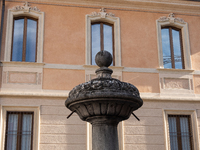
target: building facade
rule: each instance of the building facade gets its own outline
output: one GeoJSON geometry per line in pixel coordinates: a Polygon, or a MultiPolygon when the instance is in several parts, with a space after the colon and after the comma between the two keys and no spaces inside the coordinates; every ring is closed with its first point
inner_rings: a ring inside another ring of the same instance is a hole
{"type": "Polygon", "coordinates": [[[91,150],[91,125],[83,121],[74,113],[69,119],[65,119],[71,112],[65,107],[64,103],[71,89],[77,85],[95,78],[95,71],[98,67],[94,63],[95,54],[101,50],[108,50],[113,55],[113,63],[110,68],[114,70],[113,77],[135,85],[139,90],[144,103],[140,109],[134,112],[140,119],[139,122],[132,116],[126,121],[119,124],[118,129],[120,150],[199,150],[200,94],[200,28],[200,2],[196,1],[168,0],[154,0],[150,1],[138,0],[112,0],[106,1],[95,0],[91,1],[83,0],[32,0],[25,2],[14,0],[6,0],[5,5],[1,3],[1,31],[0,102],[0,149],[5,150],[91,150]]]}

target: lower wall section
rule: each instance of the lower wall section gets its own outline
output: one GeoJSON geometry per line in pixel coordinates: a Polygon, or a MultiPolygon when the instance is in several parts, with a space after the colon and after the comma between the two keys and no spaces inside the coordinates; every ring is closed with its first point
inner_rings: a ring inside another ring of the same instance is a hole
{"type": "MultiPolygon", "coordinates": [[[[65,118],[72,112],[66,108],[64,104],[65,100],[64,98],[27,98],[23,97],[17,98],[11,97],[7,97],[5,98],[1,98],[1,108],[8,106],[12,106],[24,108],[34,106],[39,108],[39,112],[40,116],[38,119],[39,119],[39,135],[36,142],[38,142],[39,146],[39,148],[33,150],[85,150],[86,148],[86,137],[87,131],[86,122],[81,121],[79,117],[74,113],[69,119],[65,118]]],[[[2,136],[2,141],[1,146],[5,147],[4,146],[5,140],[5,136],[6,135],[2,136]]],[[[0,130],[2,134],[3,133],[2,131],[6,129],[5,128],[0,130]]],[[[3,117],[1,121],[7,119],[3,117]]]]}
{"type": "Polygon", "coordinates": [[[163,101],[153,101],[145,100],[143,106],[138,110],[134,112],[140,119],[140,121],[137,121],[133,116],[124,122],[124,134],[125,150],[133,150],[131,149],[138,150],[158,150],[156,149],[163,150],[169,150],[170,145],[168,131],[169,133],[169,128],[167,122],[168,122],[165,118],[165,111],[167,111],[171,110],[176,114],[188,114],[188,112],[194,112],[196,115],[194,119],[195,121],[192,120],[193,141],[194,149],[197,150],[199,149],[199,128],[198,123],[200,119],[200,102],[183,102],[169,101],[171,102],[163,101]]]}
{"type": "MultiPolygon", "coordinates": [[[[0,97],[1,114],[2,118],[0,119],[1,126],[6,124],[5,120],[7,119],[2,114],[4,107],[10,107],[12,106],[29,110],[26,108],[33,107],[37,107],[39,115],[38,120],[38,129],[39,135],[35,142],[39,143],[38,149],[33,150],[87,150],[87,129],[86,122],[81,121],[79,117],[75,113],[68,119],[65,118],[72,112],[64,106],[65,98],[44,98],[40,97],[36,98],[26,97],[0,97]]],[[[120,150],[169,150],[169,140],[167,122],[165,114],[165,110],[166,111],[170,112],[171,110],[177,114],[182,114],[185,112],[192,112],[192,124],[194,139],[194,150],[199,150],[199,132],[200,126],[198,125],[200,120],[200,102],[198,101],[194,102],[186,101],[148,100],[144,100],[144,105],[138,110],[134,112],[140,119],[138,122],[132,115],[128,120],[124,121],[123,135],[124,145],[120,150]]],[[[0,129],[1,135],[1,148],[4,149],[5,141],[5,126],[0,129]]]]}

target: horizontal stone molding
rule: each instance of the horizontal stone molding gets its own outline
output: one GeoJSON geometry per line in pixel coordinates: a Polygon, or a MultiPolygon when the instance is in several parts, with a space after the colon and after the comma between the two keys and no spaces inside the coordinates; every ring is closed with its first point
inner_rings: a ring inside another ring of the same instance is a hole
{"type": "MultiPolygon", "coordinates": [[[[90,7],[94,8],[99,9],[99,5],[106,8],[108,10],[114,8],[119,10],[130,11],[138,11],[138,9],[142,9],[140,11],[146,12],[147,10],[150,12],[161,11],[163,12],[164,10],[167,14],[170,11],[181,13],[185,13],[190,14],[195,13],[200,14],[199,10],[200,6],[198,2],[190,1],[172,1],[168,0],[162,1],[157,0],[149,1],[129,0],[124,1],[116,0],[106,1],[94,0],[94,3],[93,3],[86,1],[76,0],[68,2],[67,2],[64,0],[49,0],[48,3],[48,5],[64,6],[71,7],[81,7],[86,8],[90,7]],[[89,3],[89,7],[88,5],[89,3]]],[[[34,2],[34,4],[41,4],[39,3],[45,4],[46,2],[46,0],[40,0],[40,2],[34,2]]],[[[32,3],[30,2],[29,2],[30,4],[32,3]]]]}
{"type": "MultiPolygon", "coordinates": [[[[33,91],[33,90],[30,91],[26,90],[22,92],[23,91],[18,90],[12,91],[14,90],[5,89],[7,90],[2,89],[0,92],[0,96],[6,96],[14,97],[12,96],[19,97],[42,97],[67,98],[70,91],[68,90],[38,90],[33,91]]],[[[160,101],[199,101],[200,103],[200,94],[181,94],[183,95],[177,94],[166,94],[166,95],[158,93],[144,93],[140,92],[140,97],[144,100],[149,101],[147,100],[153,101],[151,100],[160,101]]]]}

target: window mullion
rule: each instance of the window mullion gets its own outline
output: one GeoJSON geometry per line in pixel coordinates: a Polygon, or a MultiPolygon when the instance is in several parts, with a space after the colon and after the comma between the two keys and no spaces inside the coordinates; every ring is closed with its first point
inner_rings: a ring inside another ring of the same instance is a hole
{"type": "Polygon", "coordinates": [[[182,68],[185,69],[185,67],[184,56],[183,47],[182,34],[180,29],[179,31],[180,44],[181,52],[181,56],[182,64],[182,68]]]}
{"type": "Polygon", "coordinates": [[[189,132],[190,146],[190,150],[193,150],[192,138],[193,134],[192,136],[193,131],[192,133],[191,128],[191,120],[190,116],[186,117],[188,118],[188,122],[189,132]]]}
{"type": "Polygon", "coordinates": [[[101,51],[105,50],[104,49],[104,40],[103,27],[103,23],[100,23],[100,39],[101,47],[101,51]]]}
{"type": "Polygon", "coordinates": [[[32,114],[32,123],[31,136],[31,150],[32,150],[33,144],[33,133],[34,127],[33,129],[34,125],[34,113],[30,113],[32,114]]]}
{"type": "Polygon", "coordinates": [[[173,44],[172,29],[171,26],[169,29],[170,45],[171,57],[172,68],[175,68],[174,53],[173,44]]]}
{"type": "Polygon", "coordinates": [[[24,29],[23,42],[23,48],[22,57],[22,61],[25,61],[26,53],[26,44],[27,30],[27,17],[25,17],[24,20],[24,29]]]}
{"type": "Polygon", "coordinates": [[[180,122],[180,116],[176,116],[177,130],[177,134],[178,146],[178,150],[182,150],[182,144],[181,139],[181,135],[180,122]]]}
{"type": "Polygon", "coordinates": [[[21,115],[22,114],[18,113],[18,122],[17,135],[17,141],[16,150],[21,150],[21,145],[20,147],[21,144],[21,140],[20,135],[21,137],[20,133],[21,135],[21,115]]]}
{"type": "Polygon", "coordinates": [[[38,21],[37,19],[37,23],[36,34],[36,44],[35,57],[35,62],[37,62],[37,51],[38,39],[38,21]]]}

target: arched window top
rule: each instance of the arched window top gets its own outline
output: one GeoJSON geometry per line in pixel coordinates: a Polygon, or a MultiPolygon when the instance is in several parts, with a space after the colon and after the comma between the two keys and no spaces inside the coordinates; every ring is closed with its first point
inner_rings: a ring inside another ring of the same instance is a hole
{"type": "Polygon", "coordinates": [[[173,26],[164,26],[160,28],[163,29],[169,29],[170,28],[177,31],[181,31],[181,29],[173,26]]]}
{"type": "Polygon", "coordinates": [[[27,1],[23,6],[16,6],[11,9],[8,10],[7,24],[6,35],[6,41],[4,57],[4,61],[22,61],[35,62],[42,63],[43,61],[43,46],[44,26],[44,12],[42,12],[36,7],[30,7],[27,1]],[[20,50],[22,53],[22,55],[14,50],[13,52],[13,49],[15,46],[12,44],[16,44],[20,47],[21,45],[20,50]],[[16,33],[17,29],[14,29],[18,27],[19,26],[21,27],[20,34],[20,39],[23,39],[23,43],[22,41],[19,45],[19,34],[16,33]],[[21,55],[19,56],[15,55],[14,53],[19,54],[21,55]],[[28,56],[33,56],[32,58],[28,56]],[[12,58],[17,57],[14,59],[12,58]],[[32,38],[32,40],[29,39],[32,38]]]}
{"type": "Polygon", "coordinates": [[[189,38],[188,25],[183,19],[179,18],[175,18],[174,14],[170,13],[168,17],[161,17],[156,21],[157,25],[157,31],[159,59],[159,64],[160,68],[165,68],[182,69],[186,69],[190,70],[191,68],[190,48],[189,38]]]}

